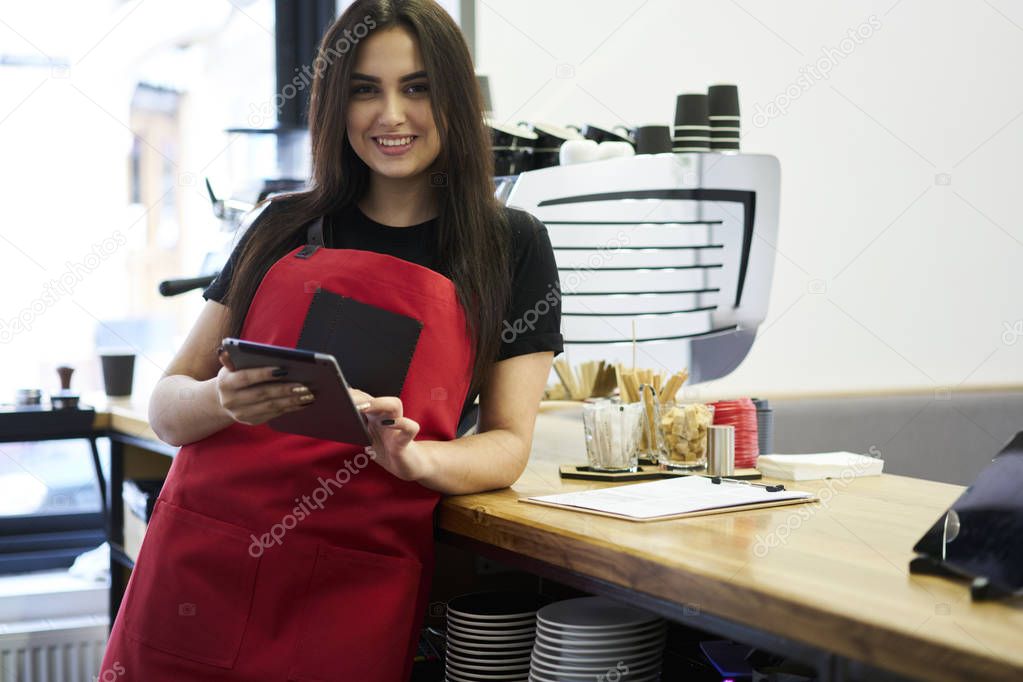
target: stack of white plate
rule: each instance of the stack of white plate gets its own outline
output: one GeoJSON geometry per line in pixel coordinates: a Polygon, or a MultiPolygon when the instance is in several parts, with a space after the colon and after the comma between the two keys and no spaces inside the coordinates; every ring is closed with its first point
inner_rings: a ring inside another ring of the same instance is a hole
{"type": "Polygon", "coordinates": [[[546,601],[536,594],[505,592],[491,592],[465,595],[451,600],[447,606],[446,680],[450,682],[466,682],[527,681],[529,672],[531,653],[535,636],[537,611],[546,601]]]}
{"type": "Polygon", "coordinates": [[[541,608],[537,614],[537,631],[530,664],[530,682],[578,682],[600,679],[642,682],[659,679],[666,629],[664,621],[651,613],[599,597],[587,597],[558,602],[541,608]]]}

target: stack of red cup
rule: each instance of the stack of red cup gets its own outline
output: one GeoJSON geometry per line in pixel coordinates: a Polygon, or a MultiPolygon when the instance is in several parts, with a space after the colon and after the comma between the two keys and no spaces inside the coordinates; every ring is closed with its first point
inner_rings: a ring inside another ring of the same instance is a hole
{"type": "Polygon", "coordinates": [[[724,400],[713,403],[714,411],[713,425],[732,425],[735,430],[735,448],[734,465],[736,469],[755,468],[759,451],[756,407],[749,397],[735,400],[724,400]]]}

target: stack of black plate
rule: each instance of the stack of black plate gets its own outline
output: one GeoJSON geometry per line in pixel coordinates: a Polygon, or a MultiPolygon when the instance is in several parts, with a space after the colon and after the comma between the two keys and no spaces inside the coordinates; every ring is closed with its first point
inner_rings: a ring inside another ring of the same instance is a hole
{"type": "Polygon", "coordinates": [[[528,679],[531,653],[535,637],[537,610],[547,602],[537,594],[508,592],[490,592],[463,595],[448,602],[446,615],[447,625],[446,677],[449,682],[524,681],[528,679]]]}

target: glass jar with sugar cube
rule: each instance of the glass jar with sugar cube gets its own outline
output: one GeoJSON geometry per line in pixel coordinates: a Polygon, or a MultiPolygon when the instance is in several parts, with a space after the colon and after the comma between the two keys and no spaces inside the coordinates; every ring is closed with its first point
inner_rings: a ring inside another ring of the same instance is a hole
{"type": "Polygon", "coordinates": [[[641,403],[644,407],[644,431],[642,440],[646,444],[643,456],[657,461],[663,469],[697,469],[705,467],[707,462],[707,429],[713,422],[713,406],[696,403],[683,403],[672,400],[661,401],[656,399],[647,385],[640,390],[645,394],[641,403]]]}

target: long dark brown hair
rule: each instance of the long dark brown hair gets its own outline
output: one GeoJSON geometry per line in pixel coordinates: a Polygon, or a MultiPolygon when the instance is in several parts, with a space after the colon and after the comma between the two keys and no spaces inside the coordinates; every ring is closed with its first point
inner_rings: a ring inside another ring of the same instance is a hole
{"type": "Polygon", "coordinates": [[[469,51],[461,31],[445,10],[432,0],[357,0],[332,24],[323,37],[311,69],[314,74],[308,119],[312,151],[312,178],[309,189],[274,198],[259,217],[241,251],[223,302],[229,307],[228,334],[240,337],[248,308],[263,276],[273,263],[293,248],[309,221],[360,201],[369,187],[370,171],[348,142],[346,126],[349,89],[359,39],[376,30],[402,26],[416,37],[428,77],[433,117],[440,136],[440,153],[430,178],[439,208],[436,251],[437,267],[451,278],[466,314],[466,332],[475,349],[470,392],[478,390],[500,347],[500,327],[511,293],[510,234],[503,210],[495,197],[489,135],[484,123],[482,98],[469,51]]]}

